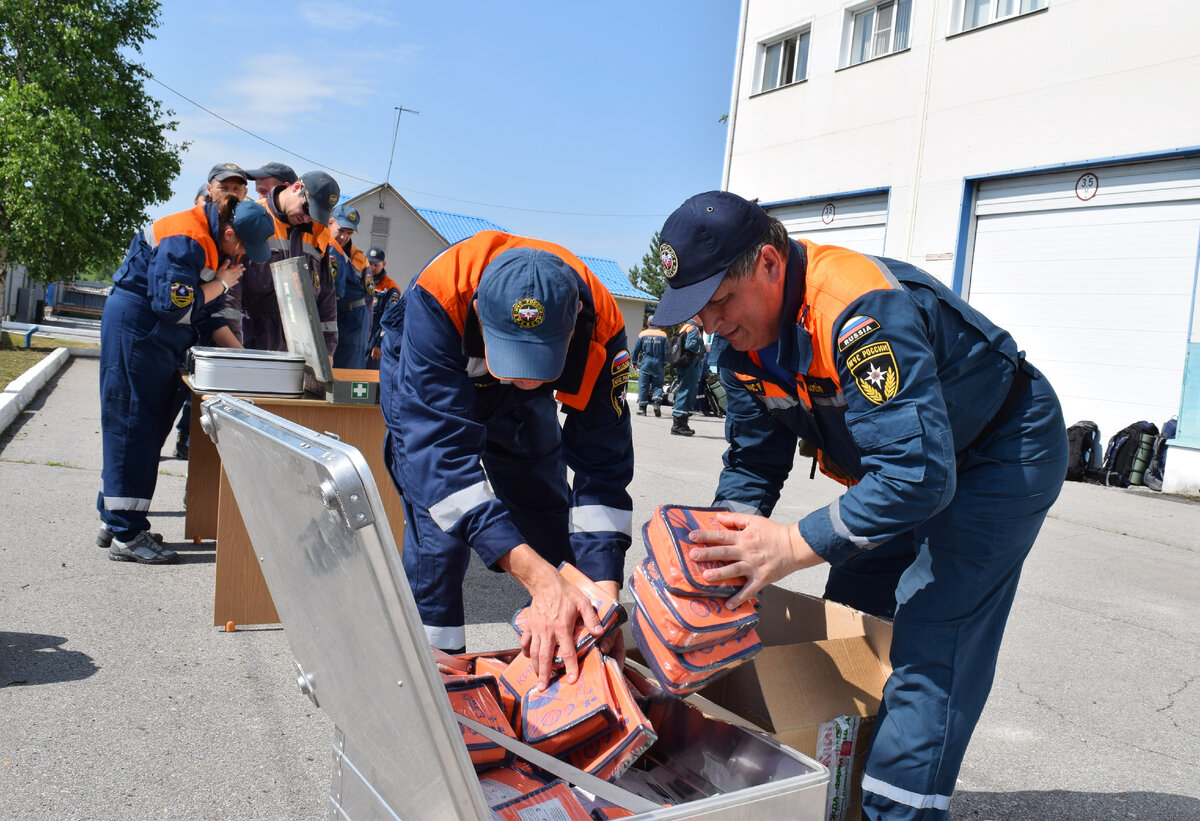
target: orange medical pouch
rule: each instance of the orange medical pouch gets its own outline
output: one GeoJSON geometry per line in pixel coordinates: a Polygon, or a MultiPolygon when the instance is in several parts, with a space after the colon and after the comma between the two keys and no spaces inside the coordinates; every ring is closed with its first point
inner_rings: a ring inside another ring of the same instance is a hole
{"type": "MultiPolygon", "coordinates": [[[[471,718],[515,740],[516,736],[503,711],[496,699],[490,686],[484,680],[492,677],[461,677],[443,681],[452,707],[455,713],[471,718]]],[[[459,725],[472,762],[478,767],[491,767],[507,760],[509,753],[505,748],[487,739],[475,731],[459,725]]]]}
{"type": "Polygon", "coordinates": [[[492,807],[493,817],[508,821],[525,821],[533,818],[560,821],[593,821],[592,817],[582,806],[568,785],[562,779],[556,781],[520,798],[492,807]]]}
{"type": "MultiPolygon", "coordinates": [[[[571,564],[564,562],[557,568],[565,580],[579,588],[587,597],[591,603],[604,630],[602,637],[606,636],[626,621],[628,616],[623,606],[608,596],[590,579],[571,564]]],[[[575,638],[576,654],[581,655],[594,645],[597,640],[580,619],[576,624],[575,638]]],[[[528,607],[523,607],[514,614],[511,623],[519,636],[523,635],[528,614],[528,607]]],[[[561,664],[563,659],[555,657],[555,662],[561,664]]]]}
{"type": "Polygon", "coordinates": [[[656,564],[648,558],[635,568],[630,584],[631,593],[636,604],[654,627],[665,645],[677,651],[685,651],[724,640],[754,627],[759,619],[756,609],[757,599],[753,598],[732,610],[726,608],[726,599],[713,596],[681,596],[669,591],[656,564]]]}
{"type": "Polygon", "coordinates": [[[678,655],[679,662],[690,672],[700,674],[724,673],[751,659],[761,651],[763,646],[754,629],[750,629],[732,638],[683,653],[678,655]]]}
{"type": "Polygon", "coordinates": [[[643,528],[643,538],[649,555],[655,562],[668,589],[680,595],[730,597],[745,585],[747,579],[740,577],[717,583],[707,582],[702,575],[703,571],[724,566],[725,562],[711,561],[700,562],[689,558],[690,549],[696,546],[688,538],[692,530],[730,530],[716,520],[717,513],[728,512],[723,508],[689,508],[667,505],[661,505],[655,509],[649,521],[643,528]]]}
{"type": "Polygon", "coordinates": [[[501,675],[499,681],[502,702],[507,703],[511,700],[515,704],[513,711],[512,726],[518,729],[521,725],[521,703],[526,693],[536,687],[538,680],[536,666],[530,658],[518,652],[506,669],[501,675]]]}
{"type": "Polygon", "coordinates": [[[553,679],[545,691],[539,692],[534,686],[527,690],[522,698],[521,713],[521,728],[523,740],[528,744],[550,755],[559,755],[589,742],[617,726],[617,718],[609,688],[601,653],[593,647],[581,660],[579,675],[574,684],[569,684],[565,675],[553,679]]]}
{"type": "Polygon", "coordinates": [[[645,617],[640,608],[636,608],[633,613],[631,624],[632,635],[646,662],[662,687],[669,692],[678,696],[686,695],[695,692],[720,676],[720,672],[708,675],[687,669],[682,663],[678,654],[666,646],[652,629],[645,624],[645,617]]]}
{"type": "Polygon", "coordinates": [[[608,781],[616,781],[657,739],[657,734],[638,705],[629,684],[616,660],[603,656],[604,670],[617,714],[618,726],[608,733],[576,749],[569,754],[568,761],[574,766],[608,781]]]}
{"type": "Polygon", "coordinates": [[[525,770],[512,767],[496,767],[479,773],[478,778],[487,803],[491,807],[521,798],[547,785],[547,781],[525,770]]]}
{"type": "Polygon", "coordinates": [[[474,669],[476,675],[494,677],[497,683],[497,698],[510,723],[515,727],[519,710],[519,699],[506,687],[501,684],[503,674],[509,668],[510,663],[491,656],[480,656],[474,659],[474,669]]]}

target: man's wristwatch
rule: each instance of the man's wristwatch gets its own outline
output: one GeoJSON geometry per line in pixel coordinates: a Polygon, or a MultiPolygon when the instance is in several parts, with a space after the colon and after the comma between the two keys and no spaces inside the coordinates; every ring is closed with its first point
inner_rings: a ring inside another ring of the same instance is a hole
{"type": "Polygon", "coordinates": [[[223,293],[227,293],[231,286],[223,279],[218,278],[218,282],[222,285],[223,289],[223,293]]]}

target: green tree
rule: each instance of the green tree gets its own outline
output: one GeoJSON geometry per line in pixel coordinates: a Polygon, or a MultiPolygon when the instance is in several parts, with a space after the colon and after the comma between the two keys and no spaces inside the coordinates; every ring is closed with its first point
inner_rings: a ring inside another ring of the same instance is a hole
{"type": "Polygon", "coordinates": [[[642,259],[641,263],[629,271],[630,282],[637,288],[651,294],[656,297],[661,297],[666,287],[666,279],[660,262],[660,248],[661,244],[660,233],[656,231],[650,243],[649,249],[642,259]]]}
{"type": "Polygon", "coordinates": [[[158,0],[0,0],[0,290],[10,264],[24,264],[35,279],[67,278],[119,258],[133,232],[147,221],[146,207],[170,197],[170,182],[180,171],[179,152],[187,147],[166,140],[178,123],[166,119],[173,115],[147,94],[143,85],[149,73],[134,60],[158,23],[158,0]]]}

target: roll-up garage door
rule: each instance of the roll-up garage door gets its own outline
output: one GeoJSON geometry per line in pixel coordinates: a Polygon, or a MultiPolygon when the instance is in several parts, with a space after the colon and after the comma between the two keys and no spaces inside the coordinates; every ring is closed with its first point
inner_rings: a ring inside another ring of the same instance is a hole
{"type": "Polygon", "coordinates": [[[866,195],[809,201],[796,204],[767,206],[768,213],[781,221],[791,237],[808,239],[818,243],[841,246],[866,254],[883,255],[887,214],[888,196],[886,192],[866,195]]]}
{"type": "Polygon", "coordinates": [[[1178,413],[1189,328],[1193,310],[1200,239],[1200,157],[1095,168],[982,182],[977,193],[972,257],[965,288],[969,301],[1010,332],[1033,363],[1047,374],[1062,400],[1067,424],[1086,419],[1097,422],[1104,440],[1131,422],[1144,419],[1159,424],[1178,413]]]}

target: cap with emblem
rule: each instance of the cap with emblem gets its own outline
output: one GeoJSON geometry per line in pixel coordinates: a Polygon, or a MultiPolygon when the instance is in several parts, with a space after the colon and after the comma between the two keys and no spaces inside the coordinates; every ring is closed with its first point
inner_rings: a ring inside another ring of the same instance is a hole
{"type": "Polygon", "coordinates": [[[327,224],[330,218],[332,209],[336,206],[340,195],[340,189],[333,177],[323,171],[311,171],[301,176],[300,180],[304,185],[308,197],[309,213],[313,221],[323,224],[327,224]]]}
{"type": "Polygon", "coordinates": [[[360,220],[360,215],[358,210],[344,204],[335,207],[332,211],[332,219],[337,222],[341,228],[352,231],[356,231],[360,220]]]}
{"type": "Polygon", "coordinates": [[[730,192],[711,191],[690,197],[666,219],[660,234],[660,259],[667,285],[652,319],[660,327],[675,325],[696,315],[708,302],[719,287],[730,266],[762,239],[770,224],[768,216],[760,206],[730,192]]]}
{"type": "Polygon", "coordinates": [[[497,378],[543,381],[555,381],[562,373],[569,343],[580,306],[578,275],[561,257],[543,250],[527,248],[514,248],[501,253],[484,269],[476,294],[477,310],[482,328],[488,368],[497,378]]]}
{"type": "Polygon", "coordinates": [[[236,205],[232,219],[232,227],[244,246],[248,257],[254,262],[261,263],[268,261],[271,255],[271,250],[267,241],[274,235],[275,227],[274,219],[261,204],[248,200],[242,200],[236,205]]]}
{"type": "Polygon", "coordinates": [[[278,179],[284,183],[291,184],[297,181],[298,176],[294,170],[289,166],[285,164],[276,162],[268,162],[261,167],[256,169],[251,169],[246,172],[250,179],[261,179],[271,177],[278,179]]]}
{"type": "Polygon", "coordinates": [[[385,253],[383,249],[378,247],[371,247],[367,255],[369,261],[376,262],[385,262],[385,253]]]}
{"type": "Polygon", "coordinates": [[[244,181],[249,179],[248,172],[233,163],[220,163],[213,166],[208,175],[208,181],[221,181],[235,177],[242,179],[244,181]]]}

